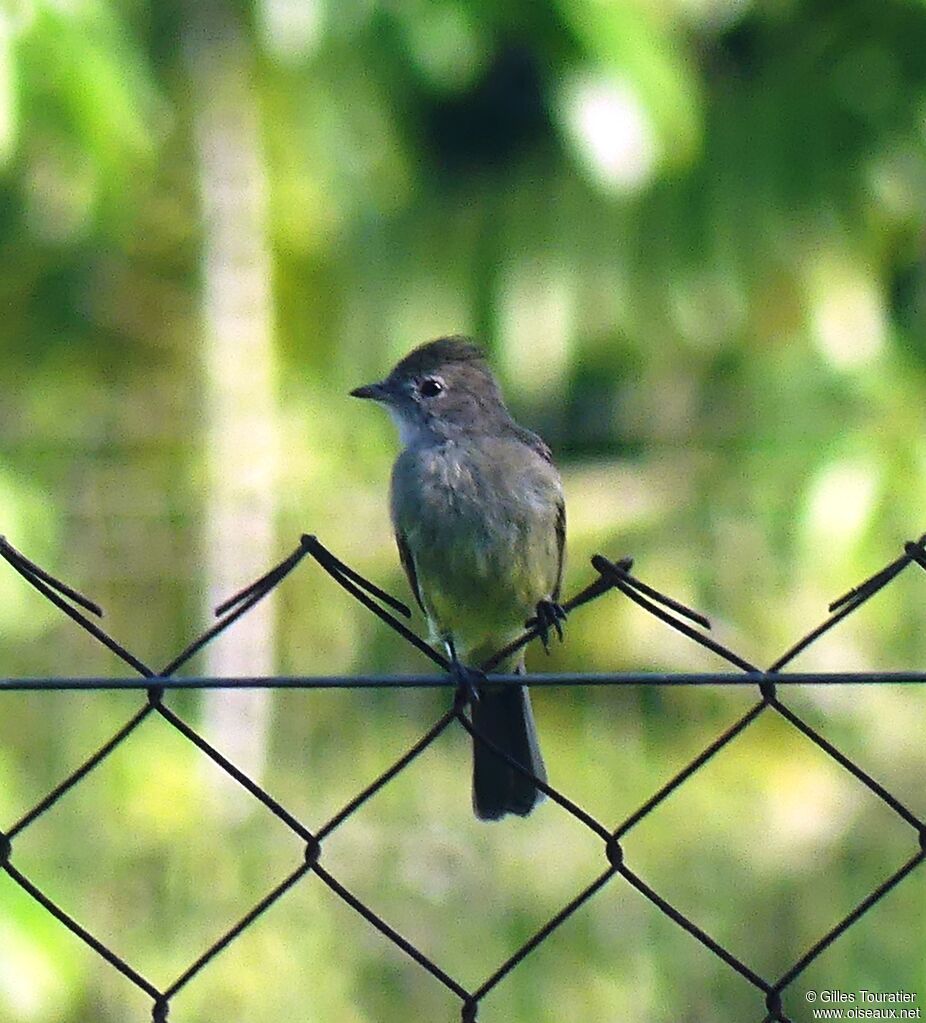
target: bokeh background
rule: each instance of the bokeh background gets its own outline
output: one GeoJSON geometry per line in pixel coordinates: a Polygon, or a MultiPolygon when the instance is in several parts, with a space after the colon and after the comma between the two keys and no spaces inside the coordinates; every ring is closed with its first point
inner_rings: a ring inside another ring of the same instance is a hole
{"type": "MultiPolygon", "coordinates": [[[[634,554],[641,577],[710,613],[722,640],[765,664],[825,614],[825,605],[926,528],[926,5],[920,0],[571,0],[526,4],[479,0],[4,0],[0,8],[0,528],[20,548],[102,602],[110,630],[143,658],[163,664],[209,621],[210,608],[313,532],[358,570],[406,596],[388,525],[385,488],[397,441],[384,414],[347,397],[349,388],[380,377],[411,346],[443,332],[470,332],[485,342],[516,416],[550,441],[564,476],[569,514],[568,591],[586,583],[591,553],[634,554]]],[[[911,835],[887,809],[800,736],[764,718],[627,837],[627,859],[646,880],[760,972],[775,976],[911,854],[911,835]]],[[[15,843],[19,868],[156,983],[166,984],[300,860],[298,842],[159,721],[152,721],[15,843]]],[[[476,985],[603,867],[600,844],[549,802],[529,819],[485,827],[470,819],[467,740],[453,731],[325,843],[327,868],[464,983],[476,985]]],[[[455,1020],[455,999],[312,879],[305,880],[173,1000],[177,1023],[455,1020]]],[[[618,880],[600,893],[486,998],[479,1019],[672,1023],[761,1019],[760,998],[743,981],[618,880]]],[[[328,818],[428,726],[448,700],[446,692],[176,694],[169,702],[312,827],[328,818]]],[[[752,692],[621,689],[538,691],[534,701],[553,783],[604,821],[617,823],[751,704],[752,692]]],[[[423,671],[427,665],[309,564],[188,668],[193,674],[423,671]]],[[[11,1023],[112,1023],[149,1018],[147,999],[0,877],[0,1018],[11,1023]]],[[[129,717],[140,700],[125,694],[5,694],[0,702],[0,827],[13,821],[129,717]]],[[[921,814],[926,691],[858,687],[795,692],[794,707],[921,814]]],[[[800,1020],[804,988],[907,990],[926,1000],[926,892],[915,875],[834,945],[795,985],[790,1008],[800,1020]]],[[[719,664],[614,594],[572,617],[564,645],[529,662],[540,670],[706,670],[719,664]]],[[[914,569],[795,664],[806,669],[923,668],[926,579],[914,569]]],[[[5,675],[123,674],[117,663],[7,571],[0,573],[0,651],[5,675]]]]}

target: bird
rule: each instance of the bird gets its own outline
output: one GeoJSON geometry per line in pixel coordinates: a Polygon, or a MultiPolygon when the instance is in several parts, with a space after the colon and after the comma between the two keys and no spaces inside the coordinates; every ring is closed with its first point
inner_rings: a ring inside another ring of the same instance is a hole
{"type": "MultiPolygon", "coordinates": [[[[428,622],[431,641],[446,649],[452,673],[468,697],[472,727],[530,774],[522,773],[475,736],[473,746],[472,804],[480,820],[499,820],[509,814],[527,816],[544,796],[534,779],[546,785],[547,776],[527,687],[516,683],[488,683],[477,667],[520,635],[525,626],[535,625],[546,649],[551,628],[562,638],[565,614],[559,602],[565,561],[566,516],[562,482],[545,441],[513,420],[482,348],[465,336],[453,335],[431,340],[411,350],[382,381],[354,389],[350,395],[383,405],[396,423],[402,448],[392,468],[390,495],[391,518],[400,559],[412,591],[428,622]]],[[[524,647],[497,665],[498,673],[525,673],[524,647]]]]}

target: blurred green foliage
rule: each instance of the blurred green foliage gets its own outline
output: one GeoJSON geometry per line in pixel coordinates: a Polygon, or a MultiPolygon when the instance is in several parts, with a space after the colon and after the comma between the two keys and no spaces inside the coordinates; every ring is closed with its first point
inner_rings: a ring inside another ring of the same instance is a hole
{"type": "MultiPolygon", "coordinates": [[[[216,498],[209,457],[215,370],[206,358],[216,197],[235,185],[247,160],[208,131],[211,115],[241,129],[265,202],[263,218],[237,218],[268,252],[272,302],[267,319],[273,403],[267,415],[282,456],[271,499],[279,553],[309,529],[363,572],[404,593],[388,525],[385,482],[396,445],[389,423],[345,396],[426,337],[459,330],[485,341],[516,414],[550,441],[565,478],[570,525],[569,588],[588,580],[590,553],[635,554],[641,576],[712,614],[723,640],[764,664],[821,617],[827,604],[922,530],[926,491],[926,7],[916,0],[638,0],[536,4],[353,0],[5,0],[0,8],[0,297],[4,387],[0,413],[0,526],[13,542],[102,601],[112,630],[142,657],[165,660],[207,621],[206,517],[216,498]]],[[[910,838],[890,813],[800,736],[764,719],[627,837],[627,858],[642,877],[758,970],[776,976],[910,854],[910,838]]],[[[209,766],[163,724],[152,722],[15,842],[19,868],[153,981],[166,984],[299,861],[298,843],[261,810],[243,811],[209,766]]],[[[603,868],[599,845],[548,803],[533,818],[488,828],[470,819],[466,741],[451,733],[324,844],[327,868],[464,983],[475,985],[603,868]]],[[[176,996],[171,1020],[445,1020],[458,1012],[443,989],[309,878],[176,996]]],[[[613,881],[485,999],[485,1020],[637,1020],[653,1023],[761,1018],[756,992],[649,905],[613,881]]],[[[537,693],[535,703],[553,783],[604,821],[618,823],[750,704],[748,694],[628,689],[537,693]]],[[[440,693],[276,694],[266,737],[266,785],[310,826],[323,822],[415,739],[445,704],[440,693]]],[[[4,879],[0,879],[0,1019],[21,1023],[145,1020],[147,1000],[4,879]]],[[[0,826],[13,821],[128,718],[138,700],[124,695],[5,695],[0,716],[0,826]]],[[[422,669],[414,654],[307,566],[278,594],[273,663],[287,674],[422,669]]],[[[794,693],[797,710],[921,813],[926,692],[851,689],[794,693]]],[[[795,1019],[804,987],[926,992],[923,877],[914,877],[838,941],[794,986],[795,1019]]],[[[699,670],[715,662],[614,597],[576,614],[550,668],[699,670]]],[[[926,658],[921,612],[925,582],[911,572],[799,661],[805,668],[920,668],[926,658]]],[[[122,669],[7,573],[0,574],[1,648],[7,675],[118,673],[122,669]]],[[[198,723],[201,700],[177,696],[171,703],[198,723]]]]}

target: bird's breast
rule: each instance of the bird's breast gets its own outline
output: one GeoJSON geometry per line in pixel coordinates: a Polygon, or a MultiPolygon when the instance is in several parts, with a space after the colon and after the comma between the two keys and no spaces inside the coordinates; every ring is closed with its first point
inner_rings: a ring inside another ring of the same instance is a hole
{"type": "Polygon", "coordinates": [[[556,583],[559,557],[555,523],[560,492],[557,474],[528,449],[489,451],[473,446],[449,444],[417,451],[408,449],[397,461],[393,475],[392,510],[396,528],[404,537],[414,562],[419,587],[434,630],[442,636],[451,635],[464,648],[483,644],[489,636],[503,640],[519,631],[539,600],[550,595],[556,583]]]}

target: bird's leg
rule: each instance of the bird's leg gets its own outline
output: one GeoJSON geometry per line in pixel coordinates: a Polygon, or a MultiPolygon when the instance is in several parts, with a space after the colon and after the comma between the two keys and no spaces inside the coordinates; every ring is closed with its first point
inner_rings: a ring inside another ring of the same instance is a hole
{"type": "Polygon", "coordinates": [[[562,623],[566,618],[566,612],[560,604],[550,599],[542,599],[537,603],[535,616],[527,620],[525,624],[527,628],[537,627],[540,638],[546,652],[550,653],[549,642],[549,629],[554,629],[560,641],[563,642],[563,634],[562,623]]]}
{"type": "Polygon", "coordinates": [[[485,673],[477,669],[466,666],[458,658],[452,638],[447,638],[445,642],[450,658],[450,674],[457,686],[457,696],[462,706],[476,704],[480,698],[480,688],[486,678],[485,673]]]}

